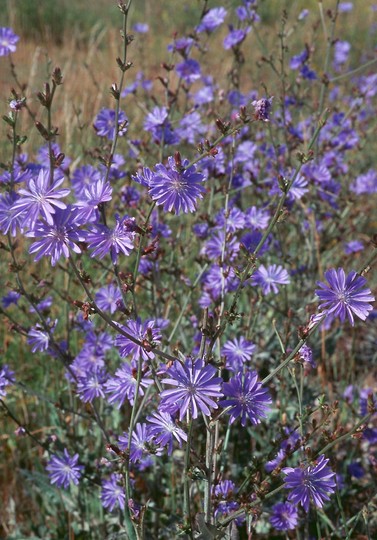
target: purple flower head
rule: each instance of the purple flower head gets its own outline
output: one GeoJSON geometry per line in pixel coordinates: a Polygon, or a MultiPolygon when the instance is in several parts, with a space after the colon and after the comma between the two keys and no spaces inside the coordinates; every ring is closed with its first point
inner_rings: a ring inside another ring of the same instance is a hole
{"type": "Polygon", "coordinates": [[[193,145],[198,139],[202,135],[206,132],[207,128],[203,124],[199,112],[195,111],[185,115],[181,120],[176,130],[177,135],[179,136],[181,140],[186,140],[193,145]]]}
{"type": "Polygon", "coordinates": [[[6,393],[5,387],[15,383],[15,380],[14,373],[9,367],[7,364],[3,364],[5,365],[0,366],[0,398],[5,397],[7,392],[6,393]]]}
{"type": "MultiPolygon", "coordinates": [[[[37,310],[48,313],[53,303],[53,298],[52,296],[48,296],[44,298],[36,305],[37,310]]],[[[32,306],[28,309],[30,313],[36,313],[36,309],[32,306]]]]}
{"type": "Polygon", "coordinates": [[[168,455],[171,455],[173,450],[173,443],[174,439],[178,442],[180,447],[181,447],[183,441],[187,442],[187,434],[179,427],[177,425],[173,418],[169,413],[161,411],[153,413],[151,416],[147,417],[147,421],[151,424],[149,430],[150,435],[152,436],[158,446],[164,447],[168,446],[168,455]]]}
{"type": "Polygon", "coordinates": [[[194,39],[189,37],[182,37],[177,39],[172,43],[167,46],[168,51],[171,52],[176,52],[180,53],[182,57],[186,58],[195,43],[194,39]]]}
{"type": "MultiPolygon", "coordinates": [[[[259,230],[255,230],[250,233],[247,233],[241,237],[241,243],[246,249],[249,253],[253,253],[259,244],[259,243],[262,238],[262,234],[259,230]]],[[[269,235],[266,241],[260,250],[258,254],[262,255],[268,251],[270,247],[272,240],[271,234],[269,235]]]]}
{"type": "Polygon", "coordinates": [[[235,338],[226,342],[222,348],[221,353],[225,357],[226,361],[226,368],[232,371],[237,372],[243,369],[244,364],[250,360],[255,351],[256,347],[252,342],[247,340],[243,337],[239,338],[235,338]]]}
{"type": "Polygon", "coordinates": [[[227,383],[223,384],[223,392],[227,399],[219,401],[219,404],[223,407],[230,407],[228,414],[230,414],[230,423],[232,424],[237,418],[241,417],[241,425],[245,426],[248,418],[253,425],[260,424],[262,418],[266,418],[266,413],[272,401],[267,389],[262,388],[261,384],[258,380],[258,375],[256,371],[246,372],[244,375],[240,372],[227,383]]]}
{"type": "MultiPolygon", "coordinates": [[[[38,323],[36,326],[31,328],[28,333],[27,342],[31,347],[32,353],[45,351],[48,349],[49,345],[50,338],[48,332],[42,329],[42,328],[38,323]]],[[[57,319],[51,329],[52,333],[57,322],[57,319]]]]}
{"type": "Polygon", "coordinates": [[[119,309],[122,304],[122,296],[120,291],[118,287],[112,284],[103,287],[97,292],[95,296],[95,300],[98,306],[104,311],[108,311],[112,314],[119,309]]]}
{"type": "MultiPolygon", "coordinates": [[[[105,137],[112,141],[114,139],[116,126],[115,125],[116,114],[115,110],[103,108],[98,114],[95,120],[93,125],[96,131],[98,136],[105,137]]],[[[121,136],[125,135],[127,128],[127,117],[123,111],[119,111],[118,120],[118,135],[121,136]]]]}
{"type": "Polygon", "coordinates": [[[375,300],[369,288],[365,288],[367,280],[352,270],[347,276],[342,268],[338,268],[339,270],[331,269],[325,272],[325,277],[329,284],[317,281],[317,285],[322,288],[315,291],[322,303],[318,306],[326,314],[326,318],[330,321],[334,320],[336,317],[340,317],[341,322],[344,322],[347,317],[353,327],[354,323],[354,314],[363,321],[367,318],[369,313],[373,308],[370,302],[375,300]]]}
{"type": "Polygon", "coordinates": [[[180,78],[182,78],[185,83],[189,85],[200,79],[201,75],[200,65],[199,62],[193,59],[187,59],[182,62],[176,65],[176,71],[180,78]]]}
{"type": "Polygon", "coordinates": [[[136,174],[131,176],[132,179],[141,185],[146,186],[144,187],[149,187],[153,181],[154,177],[154,175],[152,171],[147,167],[143,167],[143,168],[136,173],[136,174]]]}
{"type": "Polygon", "coordinates": [[[193,96],[193,100],[195,105],[198,106],[205,105],[212,102],[214,99],[214,89],[212,85],[206,85],[198,90],[193,96]]]}
{"type": "Polygon", "coordinates": [[[17,235],[17,229],[21,229],[22,225],[22,215],[13,209],[16,201],[20,200],[20,197],[15,192],[6,193],[0,195],[0,230],[6,235],[9,231],[12,237],[17,235]]]}
{"type": "Polygon", "coordinates": [[[353,3],[352,1],[349,1],[345,2],[340,2],[338,8],[338,9],[340,13],[344,13],[351,12],[353,9],[353,3]]]}
{"type": "Polygon", "coordinates": [[[271,110],[273,97],[269,98],[263,98],[259,100],[251,102],[254,108],[254,118],[257,120],[267,122],[269,121],[269,117],[271,110]]]}
{"type": "Polygon", "coordinates": [[[346,243],[345,242],[344,249],[344,253],[347,255],[358,252],[364,249],[364,245],[361,241],[355,240],[353,240],[346,243]]]}
{"type": "Polygon", "coordinates": [[[197,32],[207,32],[209,33],[213,31],[224,22],[227,12],[224,7],[216,7],[211,9],[205,14],[200,23],[196,28],[197,32]]]}
{"type": "Polygon", "coordinates": [[[298,511],[296,506],[292,504],[288,503],[278,503],[273,506],[271,515],[270,520],[271,525],[276,529],[282,531],[292,530],[297,526],[298,522],[298,511]]]}
{"type": "Polygon", "coordinates": [[[255,9],[252,9],[251,6],[247,5],[245,6],[240,6],[236,8],[236,14],[240,21],[248,20],[248,21],[256,23],[261,21],[260,16],[256,13],[255,9]]]}
{"type": "Polygon", "coordinates": [[[300,436],[297,430],[292,430],[287,427],[284,428],[285,436],[280,445],[281,449],[285,451],[297,447],[297,443],[300,441],[301,442],[300,436]]]}
{"type": "Polygon", "coordinates": [[[16,52],[16,44],[20,38],[15,34],[11,28],[7,27],[0,27],[0,56],[7,56],[11,53],[16,52]]]}
{"type": "MultiPolygon", "coordinates": [[[[145,423],[137,423],[133,432],[132,435],[130,447],[130,460],[132,464],[152,454],[157,455],[162,455],[163,449],[155,444],[150,431],[151,426],[145,423]]],[[[126,450],[129,445],[129,437],[128,433],[123,433],[123,435],[119,437],[119,445],[122,450],[126,450]]]]}
{"type": "Polygon", "coordinates": [[[305,19],[309,14],[309,10],[307,9],[303,9],[298,16],[298,20],[300,20],[300,21],[305,19]]]}
{"type": "Polygon", "coordinates": [[[105,363],[105,356],[103,351],[98,348],[94,348],[86,343],[70,365],[70,371],[66,374],[67,379],[73,382],[81,378],[85,379],[87,377],[92,373],[94,373],[104,367],[105,363]],[[73,372],[76,378],[75,380],[70,373],[73,372]]]}
{"type": "Polygon", "coordinates": [[[377,172],[371,168],[369,171],[364,174],[358,176],[355,180],[350,187],[351,191],[352,191],[358,195],[366,194],[370,194],[377,193],[377,172]]]}
{"type": "Polygon", "coordinates": [[[247,209],[244,214],[245,216],[245,222],[246,226],[255,229],[259,229],[263,230],[267,228],[270,220],[270,215],[268,211],[254,206],[247,209]]]}
{"type": "Polygon", "coordinates": [[[335,66],[338,66],[343,64],[347,62],[351,48],[351,46],[349,42],[345,41],[338,41],[335,43],[334,50],[334,62],[335,66]]]}
{"type": "Polygon", "coordinates": [[[224,230],[225,227],[227,233],[233,233],[244,228],[245,224],[245,216],[243,212],[236,207],[233,208],[225,214],[225,210],[221,209],[215,216],[216,228],[224,230]]]}
{"type": "Polygon", "coordinates": [[[300,70],[300,73],[303,78],[309,80],[315,80],[317,79],[317,75],[315,71],[309,68],[310,67],[306,64],[304,64],[300,70]]]}
{"type": "Polygon", "coordinates": [[[136,208],[138,207],[141,196],[140,192],[136,187],[132,186],[123,186],[121,189],[120,195],[121,201],[126,207],[136,208]]]}
{"type": "Polygon", "coordinates": [[[214,261],[221,257],[225,245],[226,247],[226,259],[230,261],[234,259],[239,251],[239,247],[240,245],[236,237],[225,234],[224,231],[220,231],[216,234],[212,234],[211,236],[203,246],[201,250],[201,255],[206,255],[210,259],[214,261]]]}
{"type": "MultiPolygon", "coordinates": [[[[114,377],[109,378],[105,385],[106,394],[109,394],[108,400],[111,404],[116,403],[118,408],[119,409],[127,398],[131,406],[133,405],[135,397],[137,382],[137,368],[133,365],[127,363],[123,363],[120,368],[116,370],[114,377]]],[[[142,387],[146,387],[153,383],[153,379],[148,378],[145,374],[141,380],[138,395],[143,396],[144,392],[142,387]]]]}
{"type": "Polygon", "coordinates": [[[53,215],[56,211],[56,207],[62,209],[66,209],[66,204],[57,199],[67,196],[71,191],[68,189],[57,189],[64,181],[64,177],[57,179],[50,185],[49,171],[41,169],[37,178],[28,180],[28,189],[19,189],[18,194],[23,196],[14,203],[12,210],[14,217],[22,216],[22,221],[24,226],[34,227],[39,217],[43,217],[49,225],[53,225],[53,215]]]}
{"type": "Polygon", "coordinates": [[[292,57],[290,61],[290,67],[292,70],[296,70],[300,68],[306,61],[309,57],[309,55],[307,49],[304,49],[301,53],[297,55],[292,57]]]}
{"type": "Polygon", "coordinates": [[[120,334],[116,337],[115,344],[118,347],[121,358],[132,354],[132,359],[137,363],[141,357],[146,362],[154,358],[154,354],[152,350],[153,346],[158,346],[161,341],[161,336],[160,329],[154,325],[156,325],[155,320],[144,321],[143,323],[139,317],[137,320],[129,320],[126,325],[121,327],[125,331],[141,342],[146,344],[143,346],[135,343],[128,338],[120,334]]]}
{"type": "Polygon", "coordinates": [[[152,131],[156,128],[164,125],[168,117],[168,111],[166,107],[157,107],[156,105],[150,113],[148,113],[144,121],[144,129],[147,131],[152,131]]]}
{"type": "Polygon", "coordinates": [[[183,364],[176,360],[174,365],[166,371],[167,378],[162,380],[163,383],[174,386],[176,388],[164,390],[161,395],[161,401],[160,406],[162,411],[173,414],[179,410],[179,419],[182,420],[185,416],[186,412],[189,411],[195,420],[200,412],[209,417],[211,413],[210,408],[218,409],[218,406],[214,399],[223,395],[221,391],[222,378],[216,377],[217,371],[213,366],[204,364],[201,359],[193,360],[189,358],[183,364]]]}
{"type": "Polygon", "coordinates": [[[81,250],[76,243],[84,240],[84,233],[77,228],[81,221],[77,219],[77,211],[69,207],[63,210],[58,208],[52,216],[52,223],[37,222],[34,228],[25,235],[29,237],[37,238],[37,241],[32,244],[29,249],[29,253],[37,253],[34,260],[38,261],[44,256],[51,256],[51,265],[55,266],[61,256],[69,258],[71,250],[77,253],[81,253],[81,250]]]}
{"type": "Polygon", "coordinates": [[[109,479],[102,482],[101,497],[102,506],[111,512],[117,507],[124,511],[125,505],[125,491],[121,484],[122,478],[120,474],[112,474],[109,479]]]}
{"type": "Polygon", "coordinates": [[[231,29],[228,35],[224,38],[223,45],[224,49],[228,50],[232,48],[240,45],[245,39],[247,35],[250,30],[250,26],[246,29],[231,29]]]}
{"type": "Polygon", "coordinates": [[[73,173],[71,179],[72,186],[75,193],[76,197],[80,197],[83,193],[86,187],[88,187],[100,179],[100,174],[98,170],[94,167],[90,165],[83,165],[83,166],[76,168],[73,173]]]}
{"type": "Polygon", "coordinates": [[[148,24],[144,23],[135,23],[132,27],[132,28],[135,32],[142,33],[146,33],[149,31],[149,27],[148,24]]]}
{"type": "MultiPolygon", "coordinates": [[[[244,163],[246,164],[255,157],[255,153],[258,151],[258,146],[254,142],[250,141],[244,141],[238,145],[234,159],[235,163],[244,163]]],[[[248,103],[245,97],[245,105],[248,103]]],[[[253,103],[253,105],[257,103],[255,100],[253,103]]],[[[264,101],[263,99],[259,101],[264,101]]]]}
{"type": "Polygon", "coordinates": [[[304,176],[300,175],[298,175],[293,182],[288,194],[290,200],[297,200],[301,199],[308,191],[307,184],[308,186],[308,181],[304,176]]]}
{"type": "Polygon", "coordinates": [[[357,479],[359,479],[365,476],[365,471],[361,463],[357,462],[353,462],[349,464],[347,468],[350,475],[357,479]]]}
{"type": "Polygon", "coordinates": [[[135,234],[129,231],[127,224],[128,217],[126,215],[121,219],[116,215],[116,223],[115,227],[111,229],[104,225],[100,224],[93,226],[89,231],[85,233],[85,239],[88,244],[89,249],[92,249],[91,257],[98,257],[101,259],[110,253],[113,263],[117,262],[119,254],[122,253],[127,256],[129,255],[134,246],[133,242],[135,234]]]}
{"type": "Polygon", "coordinates": [[[298,353],[298,355],[301,361],[305,362],[310,365],[313,369],[317,366],[313,358],[313,352],[311,348],[308,345],[304,344],[301,348],[298,353]]]}
{"type": "Polygon", "coordinates": [[[19,299],[21,295],[18,292],[14,291],[9,291],[7,294],[2,297],[1,302],[4,308],[8,308],[9,306],[13,304],[17,305],[19,299]]]}
{"type": "Polygon", "coordinates": [[[150,184],[149,194],[154,201],[159,205],[163,205],[164,211],[170,211],[174,210],[177,215],[182,211],[183,213],[195,212],[196,208],[197,199],[202,198],[202,193],[205,191],[202,185],[204,178],[203,174],[197,172],[195,166],[188,167],[189,163],[188,160],[183,160],[182,167],[178,167],[175,162],[173,157],[168,157],[168,168],[161,163],[156,165],[154,174],[150,184]]]}
{"type": "MultiPolygon", "coordinates": [[[[229,480],[224,480],[217,484],[213,488],[213,492],[215,508],[215,517],[222,516],[222,517],[226,516],[239,509],[239,504],[233,499],[238,490],[233,482],[229,480]]],[[[244,522],[245,518],[244,513],[235,520],[235,523],[239,526],[244,522]]]]}
{"type": "Polygon", "coordinates": [[[144,129],[152,134],[153,138],[156,143],[160,143],[163,140],[166,145],[176,144],[179,140],[178,135],[173,131],[170,123],[168,119],[168,110],[164,107],[154,107],[152,111],[148,113],[144,121],[144,129]]]}
{"type": "Polygon", "coordinates": [[[71,457],[66,448],[63,455],[53,455],[45,468],[48,470],[51,484],[56,484],[58,487],[66,489],[69,487],[70,481],[77,485],[81,476],[81,470],[85,467],[78,465],[79,455],[77,454],[71,457]]]}
{"type": "Polygon", "coordinates": [[[274,264],[266,267],[262,264],[254,274],[251,279],[253,285],[258,285],[262,287],[262,291],[264,295],[268,295],[271,291],[276,295],[279,291],[277,285],[285,285],[290,283],[290,278],[288,272],[279,265],[274,264]]]}
{"type": "Polygon", "coordinates": [[[297,505],[301,504],[305,511],[308,512],[311,499],[317,507],[322,508],[324,502],[330,499],[329,495],[334,493],[336,485],[335,478],[335,474],[327,464],[329,460],[322,454],[315,463],[304,468],[299,467],[295,468],[287,467],[281,470],[286,476],[284,480],[285,488],[291,490],[287,499],[297,505]]]}
{"type": "Polygon", "coordinates": [[[214,299],[220,298],[222,288],[225,293],[236,289],[238,282],[238,278],[236,278],[233,268],[227,267],[220,267],[219,265],[213,264],[209,269],[204,275],[202,279],[204,284],[203,289],[207,292],[211,294],[214,299]]]}
{"type": "Polygon", "coordinates": [[[26,98],[21,98],[23,99],[14,99],[9,102],[9,105],[10,109],[17,111],[19,111],[26,106],[26,98]]]}
{"type": "Polygon", "coordinates": [[[112,200],[112,188],[109,182],[101,179],[96,180],[88,186],[84,188],[80,194],[78,202],[73,205],[78,208],[78,218],[84,222],[96,221],[98,214],[97,210],[99,205],[112,200]]]}
{"type": "Polygon", "coordinates": [[[78,395],[82,402],[86,403],[90,402],[91,403],[94,399],[99,397],[103,398],[105,397],[104,388],[104,384],[107,378],[107,372],[103,369],[98,369],[91,372],[82,377],[79,378],[77,386],[77,391],[78,395]]]}

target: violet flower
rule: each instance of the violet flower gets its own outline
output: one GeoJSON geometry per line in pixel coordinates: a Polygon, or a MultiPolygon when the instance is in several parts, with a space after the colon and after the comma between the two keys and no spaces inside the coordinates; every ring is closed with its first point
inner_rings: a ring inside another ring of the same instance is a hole
{"type": "Polygon", "coordinates": [[[171,455],[173,450],[173,443],[174,439],[179,443],[180,448],[183,442],[187,442],[187,435],[175,422],[173,418],[169,413],[161,411],[153,413],[152,415],[147,417],[147,421],[151,424],[149,428],[149,432],[158,445],[163,447],[168,446],[168,455],[171,455]]]}
{"type": "Polygon", "coordinates": [[[78,229],[77,214],[76,210],[69,207],[63,210],[59,209],[53,214],[52,223],[37,222],[33,230],[29,231],[25,236],[38,239],[29,247],[29,253],[33,254],[37,254],[34,260],[39,261],[43,256],[51,256],[51,265],[55,266],[59,259],[63,256],[69,258],[70,254],[70,250],[76,253],[82,253],[77,243],[84,240],[84,233],[78,229]]]}
{"type": "Polygon", "coordinates": [[[56,207],[61,209],[65,209],[67,205],[57,199],[67,196],[71,191],[68,189],[57,189],[64,181],[64,177],[57,179],[50,186],[50,175],[48,170],[41,169],[37,178],[28,180],[28,189],[21,188],[17,193],[23,196],[15,202],[12,209],[14,218],[22,215],[23,225],[32,228],[35,226],[37,219],[41,216],[46,220],[49,225],[53,225],[53,215],[56,211],[56,207]]]}
{"type": "Polygon", "coordinates": [[[219,405],[225,408],[230,407],[228,413],[230,416],[230,425],[238,418],[241,417],[241,425],[245,426],[248,419],[254,425],[261,423],[261,418],[266,418],[266,414],[272,401],[267,389],[262,388],[262,384],[258,381],[258,375],[256,371],[246,372],[244,375],[240,372],[228,382],[223,384],[223,391],[226,399],[220,401],[219,405]]]}
{"type": "Polygon", "coordinates": [[[297,526],[298,522],[298,511],[296,506],[287,502],[285,503],[278,503],[272,507],[272,514],[270,518],[270,522],[273,527],[278,530],[283,531],[292,530],[297,526]]]}
{"type": "Polygon", "coordinates": [[[112,512],[115,507],[119,507],[123,511],[125,507],[125,491],[121,484],[122,478],[120,474],[112,474],[109,479],[102,482],[101,497],[102,506],[112,512]]]}
{"type": "Polygon", "coordinates": [[[200,23],[196,28],[197,32],[207,32],[209,33],[213,31],[224,22],[227,12],[224,7],[216,7],[211,9],[205,14],[200,23]]]}
{"type": "Polygon", "coordinates": [[[219,407],[214,399],[223,395],[221,391],[221,386],[222,378],[216,377],[217,369],[210,365],[205,365],[201,359],[193,360],[188,358],[183,365],[179,361],[175,361],[173,367],[169,368],[166,372],[167,377],[162,380],[163,383],[174,386],[176,388],[164,390],[161,394],[161,410],[168,412],[172,414],[179,410],[179,420],[183,419],[188,410],[191,414],[193,419],[197,419],[199,412],[209,417],[211,413],[210,408],[216,409],[219,407]]]}
{"type": "Polygon", "coordinates": [[[103,287],[96,293],[95,298],[96,303],[100,308],[101,310],[108,311],[112,314],[119,309],[119,307],[123,305],[122,295],[118,287],[113,284],[110,284],[103,287]]]}
{"type": "Polygon", "coordinates": [[[59,487],[66,489],[69,487],[70,481],[77,485],[81,476],[81,471],[84,467],[78,464],[79,455],[77,453],[71,457],[66,448],[63,455],[53,455],[45,468],[49,471],[50,480],[51,484],[55,484],[59,487]]]}
{"type": "Polygon", "coordinates": [[[342,268],[338,268],[338,270],[332,269],[325,272],[325,277],[329,284],[322,282],[316,282],[321,289],[317,289],[315,292],[322,302],[319,306],[326,315],[327,320],[332,321],[338,316],[343,323],[347,317],[352,326],[354,326],[354,314],[363,321],[367,318],[369,313],[373,308],[370,302],[375,300],[370,289],[365,287],[367,280],[352,270],[347,276],[342,268]]]}
{"type": "Polygon", "coordinates": [[[14,373],[9,367],[7,364],[3,364],[5,365],[0,366],[0,398],[1,398],[5,397],[7,392],[6,393],[5,387],[15,383],[15,380],[14,373]]]}
{"type": "Polygon", "coordinates": [[[182,78],[185,83],[189,85],[200,79],[201,75],[200,65],[199,62],[193,59],[187,59],[182,62],[176,65],[176,71],[180,78],[182,78]]]}
{"type": "Polygon", "coordinates": [[[291,490],[287,499],[295,504],[301,504],[305,511],[308,512],[310,501],[314,502],[315,506],[322,508],[324,502],[330,499],[330,495],[334,493],[336,485],[335,478],[335,474],[327,464],[329,460],[322,454],[315,463],[304,468],[300,467],[293,468],[289,467],[283,468],[282,471],[286,476],[284,480],[285,484],[285,488],[291,490]]]}
{"type": "Polygon", "coordinates": [[[11,53],[16,52],[16,43],[20,40],[19,36],[15,34],[11,28],[7,27],[0,27],[0,56],[7,56],[11,53]]]}
{"type": "MultiPolygon", "coordinates": [[[[105,390],[108,395],[109,393],[108,402],[112,404],[116,404],[119,410],[126,399],[132,406],[134,402],[137,384],[137,368],[133,365],[127,363],[123,363],[120,368],[117,369],[114,377],[109,378],[105,384],[105,390]]],[[[141,379],[138,392],[139,397],[144,395],[143,387],[146,387],[153,383],[153,379],[149,378],[145,375],[141,379]]]]}
{"type": "MultiPolygon", "coordinates": [[[[115,119],[116,115],[115,110],[103,108],[98,114],[95,120],[93,125],[96,131],[99,136],[108,138],[109,140],[113,140],[115,135],[116,128],[115,123],[115,119]]],[[[123,111],[119,111],[118,120],[118,136],[124,136],[127,130],[126,124],[127,122],[127,117],[123,111]]]]}
{"type": "Polygon", "coordinates": [[[253,275],[251,279],[252,284],[261,286],[263,294],[266,295],[272,292],[276,295],[279,291],[277,284],[278,285],[285,285],[290,283],[290,278],[288,272],[280,265],[273,264],[267,267],[261,264],[258,269],[253,275]]]}
{"type": "Polygon", "coordinates": [[[117,263],[119,254],[122,253],[127,256],[129,255],[134,246],[133,242],[135,234],[127,228],[127,223],[129,217],[125,216],[121,219],[116,216],[116,223],[113,228],[109,228],[106,226],[101,224],[93,225],[91,229],[85,233],[85,239],[88,244],[89,249],[92,249],[91,257],[98,257],[101,259],[110,253],[113,264],[117,263]]]}
{"type": "Polygon", "coordinates": [[[116,337],[115,344],[118,347],[120,356],[123,357],[131,355],[133,360],[137,363],[141,357],[146,362],[154,358],[154,354],[152,350],[152,344],[157,347],[161,341],[161,335],[160,330],[156,325],[155,321],[151,320],[143,322],[139,318],[135,320],[129,320],[126,325],[121,327],[125,331],[141,342],[146,344],[144,346],[138,344],[121,334],[116,337]]]}
{"type": "Polygon", "coordinates": [[[156,165],[154,174],[149,186],[149,191],[151,198],[155,201],[157,205],[163,205],[164,211],[174,211],[178,215],[181,211],[185,213],[195,212],[196,208],[197,199],[202,198],[202,194],[205,190],[202,184],[204,177],[202,174],[197,172],[195,166],[188,167],[189,163],[188,160],[183,160],[181,169],[178,169],[173,157],[168,157],[168,168],[161,163],[156,165]]]}

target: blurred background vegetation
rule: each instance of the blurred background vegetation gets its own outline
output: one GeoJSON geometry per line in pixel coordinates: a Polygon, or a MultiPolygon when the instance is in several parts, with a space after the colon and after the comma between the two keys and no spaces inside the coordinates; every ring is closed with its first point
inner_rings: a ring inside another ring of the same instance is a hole
{"type": "MultiPolygon", "coordinates": [[[[118,27],[120,19],[116,0],[0,0],[0,26],[9,25],[25,39],[32,39],[43,45],[52,41],[57,44],[62,44],[67,40],[74,38],[78,42],[87,43],[93,27],[118,27]]],[[[134,0],[132,7],[132,20],[147,21],[153,33],[183,32],[197,23],[198,15],[203,5],[203,0],[134,0]]],[[[336,0],[313,0],[259,0],[258,12],[262,18],[264,25],[274,25],[279,18],[283,9],[297,13],[298,10],[306,8],[318,12],[318,3],[322,4],[324,11],[334,8],[336,0]]],[[[375,0],[355,0],[348,31],[349,36],[357,32],[359,39],[364,40],[362,29],[370,28],[370,7],[375,0]]],[[[207,4],[208,8],[222,6],[231,9],[241,4],[241,0],[210,0],[207,4]]]]}
{"type": "MultiPolygon", "coordinates": [[[[24,86],[28,104],[43,123],[43,113],[35,94],[42,90],[54,67],[59,65],[64,77],[64,85],[55,102],[52,122],[60,128],[59,142],[67,153],[77,149],[77,144],[88,145],[92,143],[89,135],[94,136],[93,130],[83,129],[92,123],[100,107],[111,107],[113,102],[109,92],[110,85],[119,79],[119,70],[114,59],[121,54],[122,43],[120,38],[121,16],[115,0],[0,0],[0,26],[11,26],[20,37],[16,53],[12,56],[19,83],[24,86]]],[[[245,91],[256,90],[264,93],[263,82],[271,95],[276,95],[280,84],[269,67],[259,61],[266,51],[277,59],[279,53],[279,37],[283,10],[287,10],[288,58],[302,51],[304,45],[315,46],[314,66],[321,78],[326,44],[320,14],[321,5],[327,25],[331,25],[325,11],[335,8],[336,0],[259,0],[258,12],[262,21],[248,37],[242,48],[245,60],[242,70],[241,89],[245,91]],[[306,7],[311,13],[303,25],[297,25],[297,14],[306,7]]],[[[131,84],[139,70],[143,70],[147,78],[155,80],[154,95],[157,100],[163,99],[163,89],[156,78],[166,75],[160,64],[171,60],[166,48],[175,36],[188,35],[198,23],[205,0],[134,0],[130,13],[130,27],[139,22],[148,23],[150,31],[146,34],[138,34],[130,50],[129,59],[135,64],[127,74],[125,85],[131,84]]],[[[352,12],[339,15],[336,30],[336,38],[352,42],[349,69],[356,68],[363,59],[363,52],[373,50],[376,33],[371,32],[372,16],[377,16],[370,8],[376,0],[354,0],[352,12]]],[[[217,52],[203,56],[204,72],[224,81],[232,68],[221,43],[228,30],[226,24],[211,36],[211,51],[217,52]]],[[[0,115],[7,113],[11,87],[18,87],[8,58],[2,58],[0,73],[0,115]]],[[[21,120],[23,132],[29,136],[24,149],[33,152],[41,142],[40,136],[24,113],[21,120]]],[[[207,8],[222,6],[229,9],[229,16],[242,0],[208,0],[207,8]]],[[[0,161],[5,161],[7,125],[0,123],[0,161]]],[[[207,36],[201,35],[201,44],[206,47],[207,36]]],[[[124,105],[126,112],[130,100],[125,100],[124,105]]]]}

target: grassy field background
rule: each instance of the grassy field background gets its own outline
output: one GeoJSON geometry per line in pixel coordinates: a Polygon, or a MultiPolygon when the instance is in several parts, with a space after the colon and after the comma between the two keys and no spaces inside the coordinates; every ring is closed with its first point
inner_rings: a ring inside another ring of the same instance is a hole
{"type": "MultiPolygon", "coordinates": [[[[19,83],[26,86],[25,93],[31,108],[43,123],[43,112],[36,97],[55,65],[61,67],[64,78],[64,91],[59,90],[53,113],[53,123],[61,129],[59,141],[67,153],[78,145],[91,144],[90,135],[93,131],[81,129],[91,124],[99,109],[112,103],[109,88],[118,78],[118,68],[114,59],[121,54],[121,41],[119,37],[121,19],[116,0],[106,0],[56,0],[0,0],[0,26],[11,26],[21,38],[13,58],[19,83]]],[[[259,11],[262,21],[260,35],[251,34],[243,48],[245,55],[241,84],[244,90],[261,90],[260,82],[268,80],[268,89],[271,95],[276,95],[279,82],[265,65],[258,67],[259,60],[267,49],[271,55],[280,54],[276,48],[283,9],[288,11],[289,50],[288,57],[301,51],[304,44],[302,37],[289,13],[298,13],[300,9],[308,8],[310,13],[306,43],[315,40],[317,51],[316,58],[322,58],[326,45],[320,15],[320,5],[324,11],[334,7],[336,1],[324,0],[322,4],[315,0],[261,0],[259,11]]],[[[143,70],[148,78],[155,80],[158,75],[164,75],[160,63],[170,61],[166,45],[172,41],[175,32],[178,36],[187,35],[199,21],[204,2],[197,0],[186,1],[168,0],[156,2],[137,0],[132,3],[130,19],[131,26],[137,22],[147,22],[150,28],[148,34],[137,34],[128,56],[135,66],[127,73],[126,84],[131,84],[138,70],[143,70]]],[[[362,50],[370,50],[374,37],[370,31],[372,0],[355,1],[352,13],[339,15],[336,34],[352,43],[352,57],[359,58],[362,50]]],[[[218,47],[211,48],[219,54],[207,55],[204,62],[207,71],[220,79],[225,78],[230,66],[222,46],[222,41],[227,31],[226,26],[210,38],[218,41],[218,47]]],[[[8,59],[3,58],[0,74],[1,114],[6,113],[11,87],[16,87],[8,59]]],[[[40,143],[40,136],[25,113],[22,127],[29,139],[24,148],[33,152],[40,143]]],[[[220,2],[207,2],[208,7],[222,5],[231,10],[240,2],[231,0],[220,2]]],[[[6,150],[5,142],[6,125],[2,124],[0,130],[0,157],[6,150]]],[[[156,82],[154,89],[157,100],[162,94],[162,86],[156,82]]],[[[323,66],[315,66],[320,74],[323,66]]],[[[123,106],[127,113],[127,100],[123,106]]]]}

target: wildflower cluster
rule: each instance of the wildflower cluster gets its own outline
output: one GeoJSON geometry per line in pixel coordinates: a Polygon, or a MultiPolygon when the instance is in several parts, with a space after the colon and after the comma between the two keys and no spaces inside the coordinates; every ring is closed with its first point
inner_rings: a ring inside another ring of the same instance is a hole
{"type": "MultiPolygon", "coordinates": [[[[277,54],[267,54],[263,36],[264,12],[255,0],[240,0],[234,9],[205,4],[194,26],[168,43],[163,63],[147,72],[130,70],[135,38],[141,58],[154,21],[133,23],[134,37],[127,33],[132,2],[118,3],[123,19],[123,57],[118,57],[119,81],[111,85],[109,101],[89,119],[90,135],[79,144],[70,146],[54,125],[60,88],[66,79],[56,67],[37,98],[47,117],[47,125],[20,84],[14,89],[4,121],[8,130],[9,159],[0,165],[0,227],[3,258],[1,313],[6,323],[0,378],[0,404],[9,422],[17,423],[15,436],[28,435],[27,477],[39,479],[43,464],[53,490],[42,494],[37,481],[31,487],[47,509],[49,494],[63,488],[64,495],[51,498],[51,503],[69,513],[70,534],[86,535],[89,523],[99,523],[93,539],[126,533],[128,538],[172,538],[184,534],[191,538],[239,537],[281,538],[338,531],[350,536],[350,525],[371,500],[377,438],[375,389],[365,376],[375,358],[373,271],[377,254],[371,214],[377,194],[377,166],[373,155],[359,156],[375,126],[376,75],[358,66],[359,58],[349,42],[337,37],[335,21],[351,11],[346,1],[323,13],[320,26],[308,8],[297,14],[281,13],[277,54]],[[290,38],[296,32],[310,30],[326,29],[325,45],[290,38]],[[29,115],[44,141],[36,150],[22,135],[29,115]],[[256,63],[264,83],[256,89],[248,51],[259,45],[262,53],[256,63]],[[225,79],[219,65],[232,66],[225,79]],[[358,499],[346,492],[351,482],[358,499]]],[[[0,28],[0,57],[14,55],[20,38],[8,27],[0,28]]],[[[10,71],[18,82],[12,58],[10,71]]],[[[57,517],[57,538],[63,529],[57,517]]]]}

